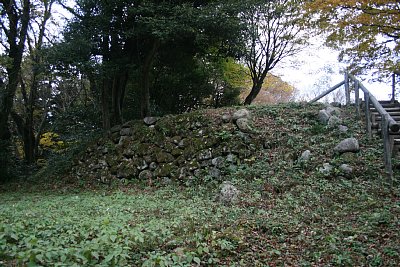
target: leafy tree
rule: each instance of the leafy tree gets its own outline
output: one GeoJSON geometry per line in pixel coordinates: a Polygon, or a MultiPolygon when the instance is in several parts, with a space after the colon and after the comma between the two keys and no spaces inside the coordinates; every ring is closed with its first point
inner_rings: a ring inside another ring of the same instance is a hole
{"type": "Polygon", "coordinates": [[[47,31],[48,23],[51,17],[52,7],[56,0],[38,1],[32,8],[32,14],[29,23],[29,29],[26,42],[29,54],[24,59],[19,81],[19,88],[13,111],[11,113],[14,122],[16,123],[17,129],[23,141],[25,160],[29,163],[35,162],[41,133],[46,122],[49,105],[52,94],[52,82],[50,76],[43,63],[43,56],[42,49],[45,44],[45,37],[50,38],[51,34],[47,31]]]}
{"type": "Polygon", "coordinates": [[[209,99],[208,104],[216,108],[224,106],[235,105],[239,104],[240,102],[239,96],[241,91],[246,85],[246,79],[248,76],[248,71],[242,64],[237,63],[232,57],[217,59],[213,62],[206,62],[206,65],[210,74],[209,82],[212,86],[212,93],[209,99]]]}
{"type": "MultiPolygon", "coordinates": [[[[172,68],[177,58],[170,57],[165,53],[178,47],[184,49],[171,54],[175,55],[179,52],[183,52],[186,59],[192,60],[204,58],[210,51],[210,47],[216,48],[216,54],[227,51],[231,45],[233,33],[238,35],[236,13],[226,8],[223,1],[116,1],[103,1],[79,0],[75,10],[71,10],[76,16],[67,28],[65,44],[73,50],[77,43],[83,43],[83,53],[71,51],[75,62],[71,62],[81,70],[100,93],[103,118],[103,125],[105,129],[122,122],[122,111],[125,105],[125,96],[129,86],[136,91],[130,95],[135,97],[140,108],[141,117],[151,115],[151,103],[156,103],[155,98],[160,97],[150,90],[156,85],[156,74],[171,75],[176,77],[176,70],[172,68]]],[[[200,82],[194,78],[187,81],[200,82]]],[[[178,97],[179,94],[169,94],[178,97]]],[[[200,72],[196,73],[201,76],[200,72]]]]}
{"type": "Polygon", "coordinates": [[[327,35],[327,39],[326,43],[330,46],[342,50],[339,59],[344,62],[349,64],[349,69],[357,74],[362,74],[369,70],[378,70],[380,78],[388,76],[396,70],[400,69],[399,53],[400,49],[400,3],[396,0],[381,0],[377,1],[361,0],[354,1],[334,0],[313,0],[308,3],[308,12],[310,16],[311,27],[317,25],[321,31],[327,35]]]}
{"type": "Polygon", "coordinates": [[[291,101],[295,98],[296,91],[295,87],[288,83],[284,81],[278,76],[268,73],[267,76],[260,92],[254,100],[253,103],[256,104],[264,104],[268,103],[270,104],[283,103],[291,101]]]}
{"type": "Polygon", "coordinates": [[[2,70],[5,70],[6,77],[0,77],[1,83],[3,84],[0,88],[0,139],[7,139],[9,136],[8,121],[13,105],[14,98],[18,85],[22,61],[25,45],[25,41],[27,37],[29,23],[31,16],[31,10],[32,4],[30,0],[0,0],[0,43],[2,47],[0,61],[2,70]]]}
{"type": "Polygon", "coordinates": [[[300,23],[302,18],[301,1],[291,0],[276,0],[272,1],[246,1],[246,10],[241,14],[247,26],[245,31],[245,35],[247,39],[247,48],[244,57],[244,59],[249,69],[252,80],[252,88],[249,94],[245,99],[244,104],[251,104],[262,88],[263,83],[269,71],[273,69],[277,64],[285,58],[295,54],[300,50],[300,45],[304,43],[304,37],[301,33],[300,23]]]}

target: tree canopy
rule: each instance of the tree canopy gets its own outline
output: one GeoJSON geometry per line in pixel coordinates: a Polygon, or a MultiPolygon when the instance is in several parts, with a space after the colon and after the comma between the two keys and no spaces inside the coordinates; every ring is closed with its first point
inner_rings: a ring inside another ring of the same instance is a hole
{"type": "MultiPolygon", "coordinates": [[[[58,136],[63,145],[61,150],[99,129],[106,131],[129,120],[146,117],[185,112],[204,107],[219,107],[240,104],[240,95],[247,91],[246,105],[251,103],[262,88],[268,73],[283,59],[297,52],[304,39],[300,35],[301,1],[291,0],[262,1],[182,0],[167,1],[149,0],[136,1],[120,0],[76,0],[71,7],[69,1],[45,0],[0,0],[0,54],[0,140],[8,140],[12,136],[13,151],[17,151],[31,165],[50,151],[48,136],[58,136]],[[72,14],[57,39],[54,33],[54,5],[59,5],[72,14]],[[249,83],[249,72],[253,86],[250,92],[245,90],[249,83]]],[[[278,97],[271,102],[292,94],[293,90],[278,80],[268,91],[278,97]],[[284,93],[280,96],[279,89],[284,93]]],[[[268,81],[265,87],[271,87],[268,81]]]]}
{"type": "Polygon", "coordinates": [[[246,27],[244,31],[246,42],[246,48],[244,58],[246,64],[249,69],[253,84],[252,88],[249,94],[246,98],[243,104],[251,104],[261,90],[264,81],[269,71],[273,69],[277,64],[285,58],[296,54],[305,40],[305,35],[301,33],[302,1],[292,0],[260,1],[246,1],[246,6],[242,14],[246,27]]]}
{"type": "Polygon", "coordinates": [[[381,0],[377,1],[361,0],[313,0],[308,3],[308,11],[311,18],[311,22],[317,24],[322,32],[327,34],[327,45],[341,50],[340,60],[349,64],[349,69],[356,74],[362,74],[369,70],[375,71],[378,78],[387,77],[396,70],[400,70],[400,3],[396,0],[381,0]]]}

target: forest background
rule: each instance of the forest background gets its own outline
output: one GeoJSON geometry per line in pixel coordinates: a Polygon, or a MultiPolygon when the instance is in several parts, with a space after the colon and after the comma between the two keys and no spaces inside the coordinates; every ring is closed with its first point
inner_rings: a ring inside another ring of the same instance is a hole
{"type": "MultiPolygon", "coordinates": [[[[106,1],[78,0],[74,2],[55,0],[1,0],[0,5],[0,42],[1,46],[0,69],[0,97],[1,181],[15,177],[16,164],[24,172],[38,169],[60,155],[67,161],[75,147],[118,124],[134,119],[186,112],[197,109],[233,105],[292,101],[298,93],[293,85],[282,80],[281,75],[273,75],[271,71],[282,66],[311,46],[309,41],[324,35],[324,44],[339,51],[339,61],[356,76],[372,72],[373,80],[388,80],[399,68],[400,4],[396,1],[383,0],[379,1],[310,1],[288,0],[266,1],[255,0],[247,1],[130,1],[118,0],[106,1]],[[58,12],[71,14],[59,32],[58,12]]],[[[330,83],[329,77],[319,83],[330,83]]],[[[328,65],[328,73],[333,69],[328,65]]]]}

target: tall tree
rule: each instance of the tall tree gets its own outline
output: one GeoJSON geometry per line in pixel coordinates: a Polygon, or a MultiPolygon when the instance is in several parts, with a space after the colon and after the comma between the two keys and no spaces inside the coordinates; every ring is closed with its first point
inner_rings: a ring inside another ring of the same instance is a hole
{"type": "Polygon", "coordinates": [[[231,24],[225,23],[230,18],[238,19],[235,15],[223,10],[223,1],[158,1],[152,0],[140,1],[116,0],[110,1],[78,0],[76,10],[72,11],[75,15],[73,22],[69,24],[66,36],[67,42],[74,43],[78,40],[83,40],[83,43],[89,44],[89,53],[85,54],[82,60],[92,63],[93,68],[85,74],[89,77],[93,77],[90,82],[97,83],[101,89],[103,117],[103,127],[106,129],[122,121],[125,93],[128,83],[136,85],[140,102],[141,117],[149,116],[151,109],[151,89],[154,85],[155,70],[159,70],[163,67],[154,65],[164,62],[158,58],[165,56],[164,49],[186,43],[188,52],[192,58],[199,58],[208,52],[210,46],[226,49],[230,46],[224,44],[226,37],[234,31],[224,31],[231,24]]]}
{"type": "Polygon", "coordinates": [[[21,98],[17,98],[19,101],[14,105],[15,107],[11,113],[13,119],[17,126],[18,131],[23,141],[25,160],[29,163],[35,162],[38,150],[39,140],[47,118],[48,100],[51,95],[51,80],[45,79],[45,68],[43,62],[43,53],[42,49],[45,44],[45,37],[50,38],[51,35],[48,30],[48,23],[51,17],[53,4],[56,0],[49,0],[47,1],[36,1],[32,7],[32,15],[29,21],[29,30],[27,36],[27,48],[28,55],[25,57],[20,75],[19,86],[21,98]]]}
{"type": "Polygon", "coordinates": [[[349,69],[357,74],[361,74],[367,71],[372,70],[378,71],[377,76],[379,78],[387,77],[396,70],[400,70],[400,2],[397,0],[381,0],[377,1],[363,0],[348,1],[342,0],[313,0],[308,3],[307,9],[310,16],[310,27],[319,26],[320,30],[327,35],[327,44],[332,47],[340,50],[341,52],[339,59],[344,62],[349,64],[349,69]]]}
{"type": "Polygon", "coordinates": [[[304,35],[302,35],[300,24],[302,17],[301,1],[293,0],[283,0],[261,1],[246,1],[246,10],[241,14],[247,25],[245,33],[247,41],[247,49],[244,58],[249,69],[252,80],[252,88],[249,94],[244,101],[245,105],[251,104],[261,90],[264,81],[269,71],[285,58],[289,57],[299,52],[301,46],[304,42],[304,35]]]}
{"type": "Polygon", "coordinates": [[[13,105],[14,97],[18,86],[22,61],[31,13],[31,0],[1,0],[0,3],[0,43],[4,51],[1,55],[1,67],[6,69],[5,86],[0,86],[0,140],[5,139],[9,136],[8,121],[13,105]]]}

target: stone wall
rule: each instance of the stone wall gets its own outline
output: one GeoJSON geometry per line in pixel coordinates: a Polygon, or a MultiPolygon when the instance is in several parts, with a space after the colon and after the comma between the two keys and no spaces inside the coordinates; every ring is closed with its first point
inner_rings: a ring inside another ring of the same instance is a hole
{"type": "Polygon", "coordinates": [[[218,179],[225,172],[235,169],[240,162],[253,155],[255,151],[262,149],[263,142],[257,133],[251,131],[251,121],[250,116],[246,117],[248,125],[243,129],[242,120],[240,126],[236,121],[244,118],[231,111],[231,114],[225,110],[224,113],[218,114],[212,114],[205,112],[191,113],[174,116],[168,116],[160,118],[147,118],[143,121],[130,121],[122,125],[113,127],[107,135],[88,147],[84,153],[77,159],[72,171],[77,178],[88,178],[108,182],[112,179],[137,179],[144,180],[159,179],[163,181],[176,180],[183,182],[205,177],[218,179]]]}

